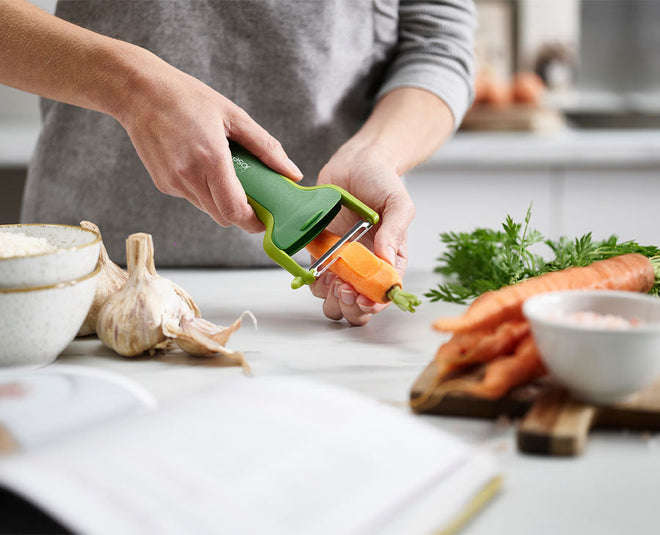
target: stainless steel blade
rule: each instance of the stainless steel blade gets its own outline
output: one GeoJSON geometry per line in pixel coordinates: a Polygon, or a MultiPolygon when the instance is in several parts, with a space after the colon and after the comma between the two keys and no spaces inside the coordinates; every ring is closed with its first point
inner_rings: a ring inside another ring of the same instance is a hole
{"type": "Polygon", "coordinates": [[[322,274],[339,258],[339,253],[345,244],[354,241],[359,240],[373,225],[367,221],[360,221],[355,225],[346,233],[325,253],[315,262],[310,266],[310,270],[316,279],[322,274]]]}

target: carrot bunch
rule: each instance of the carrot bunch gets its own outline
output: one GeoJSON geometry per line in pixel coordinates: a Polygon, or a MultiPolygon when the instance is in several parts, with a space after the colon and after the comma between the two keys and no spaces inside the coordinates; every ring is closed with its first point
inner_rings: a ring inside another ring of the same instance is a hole
{"type": "Polygon", "coordinates": [[[656,264],[646,256],[636,253],[628,253],[598,261],[587,266],[573,267],[525,279],[521,282],[482,294],[474,300],[463,314],[457,317],[441,318],[433,323],[434,330],[453,333],[452,337],[438,349],[434,361],[436,368],[435,380],[423,394],[412,400],[413,410],[422,411],[434,405],[448,392],[462,392],[490,399],[500,398],[513,388],[532,381],[546,372],[521,309],[524,301],[531,296],[552,291],[580,289],[595,289],[649,292],[656,283],[656,264]],[[477,382],[463,378],[455,373],[477,364],[484,364],[480,378],[477,382]]]}

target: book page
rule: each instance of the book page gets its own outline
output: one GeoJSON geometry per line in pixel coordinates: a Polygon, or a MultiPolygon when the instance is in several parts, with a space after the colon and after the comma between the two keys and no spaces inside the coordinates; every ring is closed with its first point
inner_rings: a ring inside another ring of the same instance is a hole
{"type": "Polygon", "coordinates": [[[428,518],[415,517],[416,527],[425,530],[445,526],[477,491],[498,473],[494,461],[450,435],[433,428],[417,418],[338,387],[295,377],[247,378],[231,384],[223,384],[130,420],[27,454],[14,455],[0,462],[0,482],[30,498],[76,532],[105,534],[258,533],[307,534],[380,533],[402,522],[406,511],[447,482],[452,485],[441,494],[444,501],[436,504],[428,518]]]}

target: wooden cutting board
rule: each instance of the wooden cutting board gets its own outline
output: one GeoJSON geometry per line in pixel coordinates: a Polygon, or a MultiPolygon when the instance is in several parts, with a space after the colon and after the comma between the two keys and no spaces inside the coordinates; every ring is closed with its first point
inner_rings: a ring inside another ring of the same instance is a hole
{"type": "MultiPolygon", "coordinates": [[[[648,388],[635,394],[623,402],[611,405],[594,405],[573,400],[567,392],[548,379],[544,379],[532,384],[512,390],[507,396],[497,400],[489,400],[460,393],[451,393],[435,399],[431,397],[427,408],[420,412],[449,416],[495,419],[504,416],[517,420],[517,447],[523,453],[557,456],[574,456],[583,452],[590,429],[597,428],[653,432],[660,430],[660,380],[648,388]]],[[[432,361],[421,374],[411,389],[411,400],[417,398],[435,381],[435,366],[432,361]]],[[[460,375],[465,380],[476,381],[479,374],[479,369],[460,375]]]]}

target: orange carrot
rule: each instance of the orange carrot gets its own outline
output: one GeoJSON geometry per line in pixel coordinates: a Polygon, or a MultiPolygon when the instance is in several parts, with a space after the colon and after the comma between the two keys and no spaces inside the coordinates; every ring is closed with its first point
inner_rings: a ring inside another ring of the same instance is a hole
{"type": "Polygon", "coordinates": [[[595,262],[587,267],[573,267],[559,271],[547,273],[495,291],[486,292],[473,301],[464,314],[458,317],[442,318],[434,322],[433,327],[439,331],[464,332],[492,327],[504,321],[523,318],[522,303],[529,297],[536,294],[559,290],[584,289],[605,289],[647,292],[653,287],[655,280],[654,268],[649,258],[637,253],[630,253],[595,262]]]}
{"type": "MultiPolygon", "coordinates": [[[[380,304],[392,302],[404,310],[414,312],[414,307],[418,306],[421,302],[416,296],[402,290],[402,282],[400,276],[393,266],[378,257],[368,249],[358,242],[349,242],[342,247],[338,258],[328,269],[350,285],[359,293],[380,304]]],[[[325,229],[305,247],[313,257],[319,258],[338,241],[340,237],[325,229]]]]}
{"type": "Polygon", "coordinates": [[[511,389],[529,382],[546,373],[546,369],[539,355],[533,336],[529,335],[520,342],[513,355],[501,357],[487,365],[484,377],[480,383],[474,383],[463,390],[467,393],[490,399],[496,399],[502,397],[511,389]]]}
{"type": "MultiPolygon", "coordinates": [[[[478,363],[484,363],[508,354],[514,350],[521,340],[529,334],[529,325],[527,321],[521,320],[504,323],[494,329],[490,329],[454,334],[450,340],[439,347],[434,360],[435,368],[435,375],[421,394],[411,401],[411,406],[416,410],[421,410],[436,399],[438,394],[442,397],[444,388],[439,385],[452,373],[478,363]]],[[[462,381],[462,379],[450,379],[447,383],[455,385],[457,381],[462,381]]]]}
{"type": "Polygon", "coordinates": [[[452,372],[470,365],[489,361],[499,356],[508,354],[513,351],[522,338],[529,333],[529,323],[523,319],[504,323],[493,329],[483,330],[454,334],[451,339],[440,347],[436,354],[435,361],[438,373],[437,380],[438,382],[452,372]]]}
{"type": "Polygon", "coordinates": [[[512,354],[499,356],[494,360],[486,364],[483,377],[475,382],[475,375],[464,374],[440,382],[432,388],[427,389],[423,394],[411,400],[411,408],[417,412],[422,412],[438,404],[449,393],[464,393],[488,399],[496,399],[503,396],[514,387],[522,385],[535,379],[546,373],[546,369],[541,360],[532,335],[528,334],[519,343],[512,354]]]}

